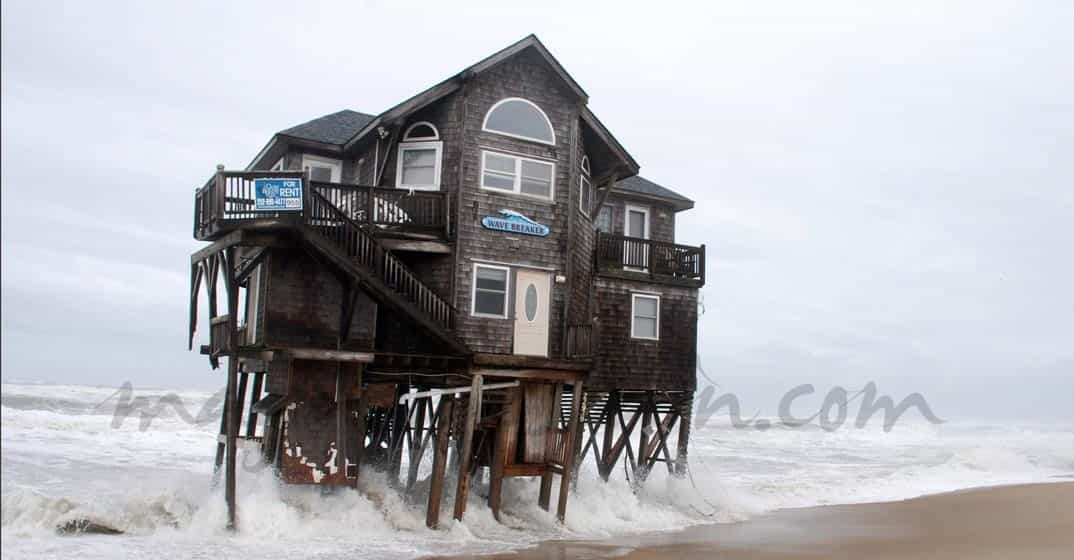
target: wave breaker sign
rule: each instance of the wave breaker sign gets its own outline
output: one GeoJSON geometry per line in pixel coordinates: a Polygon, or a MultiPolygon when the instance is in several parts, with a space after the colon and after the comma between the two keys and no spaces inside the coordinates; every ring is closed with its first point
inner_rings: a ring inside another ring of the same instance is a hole
{"type": "Polygon", "coordinates": [[[255,204],[254,211],[299,211],[303,210],[302,180],[297,178],[259,178],[254,180],[255,204]]]}
{"type": "Polygon", "coordinates": [[[487,229],[542,237],[548,236],[550,232],[549,227],[532,220],[525,216],[512,210],[503,209],[498,212],[505,217],[489,216],[484,217],[481,221],[482,226],[487,229]]]}

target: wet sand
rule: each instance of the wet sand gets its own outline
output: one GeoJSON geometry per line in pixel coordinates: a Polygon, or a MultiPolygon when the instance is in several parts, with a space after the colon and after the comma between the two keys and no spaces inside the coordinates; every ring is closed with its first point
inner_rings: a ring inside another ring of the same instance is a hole
{"type": "Polygon", "coordinates": [[[553,541],[519,552],[476,557],[484,559],[524,560],[537,559],[607,559],[650,560],[659,558],[720,560],[855,559],[1057,559],[1074,560],[1074,482],[984,488],[922,497],[896,502],[782,510],[739,523],[695,526],[679,532],[640,535],[607,541],[553,541]]]}

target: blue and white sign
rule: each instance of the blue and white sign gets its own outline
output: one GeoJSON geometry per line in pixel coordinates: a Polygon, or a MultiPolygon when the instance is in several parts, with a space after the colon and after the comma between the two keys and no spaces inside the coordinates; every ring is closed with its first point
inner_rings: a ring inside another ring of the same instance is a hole
{"type": "Polygon", "coordinates": [[[302,180],[297,178],[259,178],[254,180],[255,202],[255,211],[299,211],[303,210],[302,180]]]}
{"type": "Polygon", "coordinates": [[[511,210],[503,209],[498,212],[505,217],[487,216],[481,220],[481,224],[487,229],[542,237],[548,236],[551,229],[547,226],[534,221],[519,213],[511,210]]]}

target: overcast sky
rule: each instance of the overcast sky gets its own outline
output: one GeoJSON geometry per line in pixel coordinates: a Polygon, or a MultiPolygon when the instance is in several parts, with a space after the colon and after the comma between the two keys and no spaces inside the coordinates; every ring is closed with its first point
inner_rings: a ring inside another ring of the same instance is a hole
{"type": "Polygon", "coordinates": [[[462,3],[307,3],[257,4],[58,2],[4,1],[2,18],[2,380],[216,388],[225,378],[185,348],[189,254],[201,246],[191,236],[193,191],[221,164],[243,168],[275,131],[344,108],[377,113],[532,32],[536,33],[589,94],[591,107],[642,165],[642,175],[698,201],[695,209],[679,215],[678,242],[707,245],[708,265],[700,343],[703,367],[722,390],[738,394],[746,410],[774,411],[782,392],[801,383],[859,388],[871,380],[895,399],[921,391],[941,417],[1067,418],[1074,393],[1074,6],[1065,2],[869,3],[698,3],[647,2],[637,10],[622,3],[462,3]]]}

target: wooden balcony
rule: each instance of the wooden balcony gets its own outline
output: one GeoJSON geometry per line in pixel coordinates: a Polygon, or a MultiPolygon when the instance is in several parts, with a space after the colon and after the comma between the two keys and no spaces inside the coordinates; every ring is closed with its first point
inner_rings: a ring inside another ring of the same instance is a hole
{"type": "Polygon", "coordinates": [[[445,192],[419,191],[333,183],[310,182],[303,172],[289,171],[263,171],[243,172],[219,171],[195,193],[194,237],[199,240],[214,240],[225,234],[240,228],[286,228],[301,223],[310,206],[310,191],[317,192],[354,222],[360,224],[376,237],[398,237],[441,240],[450,239],[453,233],[450,217],[450,198],[445,192]],[[254,181],[262,178],[289,178],[303,180],[303,209],[298,211],[260,211],[255,208],[254,181]]]}
{"type": "Polygon", "coordinates": [[[705,285],[705,246],[696,247],[656,241],[640,238],[615,235],[597,232],[594,254],[594,266],[597,274],[695,287],[705,285]]]}

